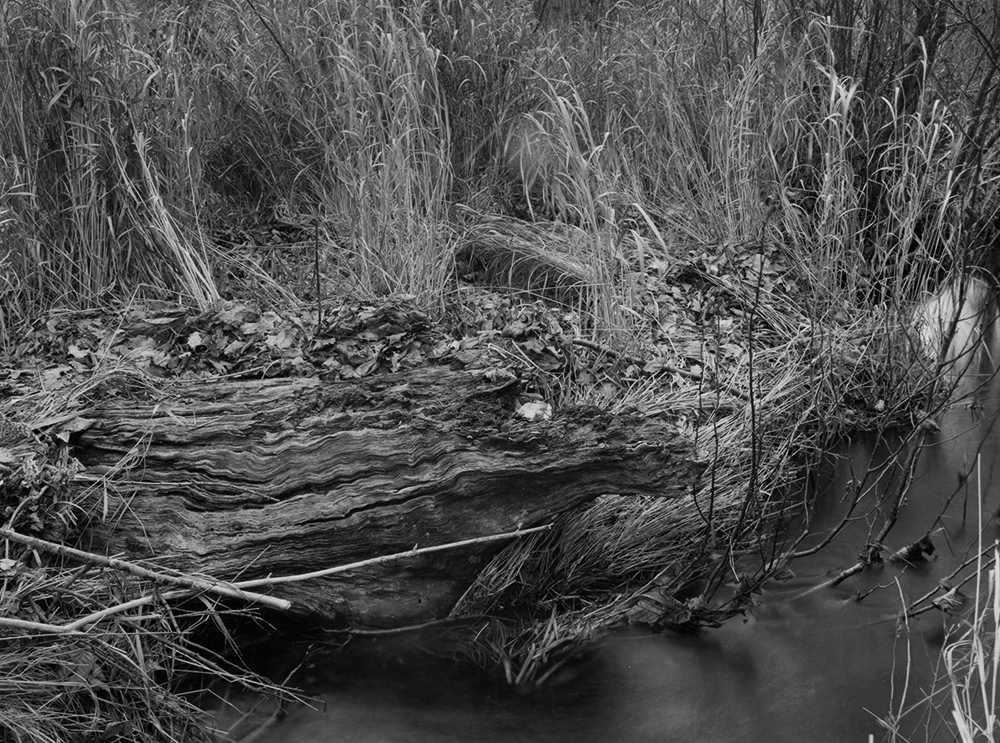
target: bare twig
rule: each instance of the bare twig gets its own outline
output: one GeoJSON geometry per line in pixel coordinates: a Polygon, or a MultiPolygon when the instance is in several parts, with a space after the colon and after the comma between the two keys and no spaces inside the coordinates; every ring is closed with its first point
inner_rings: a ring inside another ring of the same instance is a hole
{"type": "Polygon", "coordinates": [[[410,632],[418,632],[433,627],[447,626],[465,624],[481,619],[483,617],[470,615],[458,617],[451,616],[418,624],[384,629],[366,629],[346,628],[342,629],[324,628],[324,633],[328,635],[373,636],[382,636],[402,634],[410,632]]]}
{"type": "Polygon", "coordinates": [[[978,573],[974,572],[964,578],[961,582],[952,587],[951,581],[965,568],[981,559],[991,551],[1000,547],[1000,540],[994,542],[966,560],[947,576],[939,581],[937,586],[910,604],[904,615],[908,617],[915,617],[937,607],[932,604],[920,609],[915,608],[941,590],[948,592],[960,588],[974,578],[978,573]]]}
{"type": "Polygon", "coordinates": [[[848,578],[860,572],[873,563],[878,563],[882,561],[881,555],[884,541],[895,524],[903,501],[904,496],[914,479],[916,467],[926,436],[926,430],[918,432],[912,451],[908,455],[904,476],[898,484],[890,508],[889,515],[876,538],[864,546],[859,556],[858,562],[843,571],[827,584],[831,587],[835,587],[848,578]]]}
{"type": "Polygon", "coordinates": [[[323,305],[322,284],[320,272],[319,227],[319,216],[314,217],[314,263],[317,310],[317,316],[316,333],[318,334],[323,326],[323,305]]]}
{"type": "MultiPolygon", "coordinates": [[[[158,596],[148,595],[99,610],[66,624],[58,625],[4,617],[0,617],[0,627],[15,629],[31,630],[43,633],[68,634],[79,634],[83,627],[96,623],[105,618],[142,606],[152,603],[158,599],[163,600],[188,597],[192,594],[192,590],[178,590],[162,593],[158,596]]],[[[156,618],[160,615],[148,615],[144,618],[156,618]]],[[[131,621],[135,621],[138,617],[127,617],[131,621]]]]}
{"type": "Polygon", "coordinates": [[[87,552],[37,538],[20,534],[10,529],[0,527],[0,538],[52,554],[68,557],[97,566],[123,571],[139,577],[223,596],[238,598],[261,605],[285,611],[291,609],[291,602],[285,600],[245,591],[235,585],[219,581],[188,576],[177,576],[155,571],[127,561],[87,552]]]}
{"type": "Polygon", "coordinates": [[[252,588],[260,586],[304,581],[315,578],[327,576],[369,566],[434,552],[458,548],[470,545],[514,538],[541,531],[551,529],[552,523],[547,525],[470,539],[434,546],[422,548],[417,548],[404,552],[391,554],[312,572],[297,575],[272,577],[239,582],[232,584],[239,588],[252,588]]]}
{"type": "Polygon", "coordinates": [[[47,623],[30,621],[7,617],[2,617],[0,620],[0,627],[4,628],[34,632],[45,634],[84,634],[77,630],[73,630],[64,625],[55,625],[47,623]]]}

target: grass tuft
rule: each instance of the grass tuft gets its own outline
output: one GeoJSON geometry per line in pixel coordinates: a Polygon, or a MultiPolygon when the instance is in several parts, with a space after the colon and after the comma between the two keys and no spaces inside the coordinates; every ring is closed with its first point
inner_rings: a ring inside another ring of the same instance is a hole
{"type": "MultiPolygon", "coordinates": [[[[809,505],[789,495],[832,442],[855,431],[926,426],[956,390],[953,312],[1000,268],[993,248],[1000,228],[1000,118],[996,8],[980,3],[820,2],[813,12],[765,0],[741,8],[708,0],[560,4],[464,0],[438,2],[261,0],[165,3],[148,0],[12,0],[0,8],[0,168],[0,347],[16,351],[27,326],[60,306],[79,308],[152,297],[204,308],[222,298],[247,297],[288,310],[340,301],[404,296],[446,322],[455,296],[474,306],[477,289],[558,303],[560,343],[545,343],[548,388],[561,390],[559,402],[587,402],[669,417],[697,439],[712,467],[691,498],[668,502],[608,494],[584,512],[564,515],[554,531],[501,551],[466,597],[463,611],[514,607],[510,625],[495,621],[481,639],[514,680],[542,679],[546,663],[601,628],[629,618],[637,603],[665,607],[669,591],[695,594],[675,615],[712,620],[732,595],[745,596],[784,559],[772,535],[780,515],[809,505]]],[[[65,699],[102,698],[93,678],[65,699]]],[[[103,668],[129,684],[133,668],[103,668]]],[[[106,639],[108,653],[123,652],[118,636],[106,639]]]]}

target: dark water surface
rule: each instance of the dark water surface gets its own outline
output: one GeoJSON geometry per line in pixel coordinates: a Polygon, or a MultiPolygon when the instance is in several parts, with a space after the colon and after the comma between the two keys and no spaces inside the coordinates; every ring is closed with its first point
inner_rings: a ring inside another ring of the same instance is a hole
{"type": "MultiPolygon", "coordinates": [[[[889,739],[878,719],[920,699],[931,685],[945,635],[946,617],[935,609],[900,625],[901,607],[929,591],[978,548],[978,492],[982,492],[983,541],[989,545],[998,535],[994,518],[1000,498],[993,476],[998,436],[986,411],[998,409],[995,391],[982,403],[955,405],[943,419],[933,447],[923,451],[900,518],[885,542],[891,552],[931,531],[936,551],[928,561],[910,565],[885,563],[832,588],[823,584],[854,562],[872,527],[862,519],[817,554],[793,562],[794,578],[767,586],[752,614],[697,637],[658,635],[631,629],[605,638],[547,688],[521,694],[473,670],[460,668],[429,651],[424,637],[350,643],[346,651],[316,663],[301,683],[326,709],[292,708],[284,719],[261,726],[271,710],[264,704],[235,729],[236,712],[220,711],[216,724],[235,740],[367,743],[470,741],[573,743],[665,741],[793,743],[864,743],[889,739]],[[854,596],[884,585],[859,602],[854,596]],[[949,497],[951,502],[942,520],[937,519],[949,497]]],[[[847,482],[863,473],[872,453],[860,444],[844,452],[814,514],[813,534],[839,520],[847,482]]],[[[929,740],[926,721],[912,713],[901,720],[899,740],[929,740]]],[[[233,700],[245,709],[248,698],[233,700]]],[[[941,730],[938,740],[952,740],[941,730]]]]}

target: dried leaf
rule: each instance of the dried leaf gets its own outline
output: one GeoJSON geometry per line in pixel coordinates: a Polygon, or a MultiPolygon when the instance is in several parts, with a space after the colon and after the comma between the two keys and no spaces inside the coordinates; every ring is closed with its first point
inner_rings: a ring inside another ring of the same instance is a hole
{"type": "Polygon", "coordinates": [[[553,414],[552,406],[545,402],[532,401],[522,404],[514,414],[518,417],[531,422],[550,420],[553,414]]]}

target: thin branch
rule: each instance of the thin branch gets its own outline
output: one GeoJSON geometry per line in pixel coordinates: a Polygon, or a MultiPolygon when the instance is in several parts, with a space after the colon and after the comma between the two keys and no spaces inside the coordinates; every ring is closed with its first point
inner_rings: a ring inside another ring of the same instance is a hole
{"type": "MultiPolygon", "coordinates": [[[[162,593],[158,596],[148,595],[99,610],[66,624],[58,625],[6,617],[0,617],[0,628],[28,630],[46,634],[82,634],[81,630],[88,625],[96,623],[103,619],[125,611],[152,603],[158,599],[165,600],[190,597],[194,592],[189,589],[180,589],[162,593]]],[[[140,617],[128,617],[129,621],[135,622],[140,617]]],[[[154,618],[161,615],[148,615],[143,618],[154,618]]]]}
{"type": "Polygon", "coordinates": [[[882,561],[881,555],[884,541],[895,524],[905,495],[914,479],[917,464],[926,436],[926,430],[919,432],[913,448],[909,454],[905,472],[903,477],[896,487],[896,491],[890,509],[889,515],[875,539],[864,546],[856,563],[843,571],[831,581],[826,584],[831,587],[835,587],[848,578],[860,572],[873,563],[882,561]]]}
{"type": "Polygon", "coordinates": [[[499,534],[480,537],[424,548],[417,548],[404,552],[381,556],[343,565],[303,574],[265,578],[238,582],[232,585],[238,588],[253,588],[261,586],[304,581],[311,579],[350,571],[355,569],[434,552],[458,548],[470,545],[490,542],[518,537],[552,528],[552,523],[541,526],[499,534]]]}
{"type": "Polygon", "coordinates": [[[325,628],[323,632],[328,635],[371,636],[386,636],[421,631],[433,627],[446,626],[464,624],[482,619],[482,615],[471,615],[469,616],[449,617],[433,620],[418,624],[385,629],[352,629],[348,628],[342,629],[325,628]]]}
{"type": "Polygon", "coordinates": [[[73,630],[63,625],[56,625],[45,623],[6,617],[0,617],[0,628],[5,628],[19,630],[23,630],[45,634],[84,634],[78,630],[73,630]]]}
{"type": "MultiPolygon", "coordinates": [[[[224,596],[243,598],[249,601],[284,610],[291,608],[291,603],[285,600],[248,592],[243,589],[257,586],[296,582],[348,571],[357,568],[423,554],[516,537],[550,529],[552,524],[506,533],[475,538],[431,547],[415,549],[304,574],[262,579],[226,584],[193,578],[165,575],[122,560],[89,553],[14,532],[8,529],[0,529],[0,536],[10,541],[55,554],[66,556],[99,566],[126,571],[137,576],[184,586],[187,590],[172,591],[161,595],[161,599],[181,598],[190,595],[192,589],[224,596]]],[[[112,615],[151,603],[157,598],[153,596],[146,596],[103,609],[64,625],[57,625],[13,618],[0,617],[0,627],[49,634],[79,634],[82,628],[112,615]]]]}
{"type": "Polygon", "coordinates": [[[915,617],[937,607],[933,604],[919,609],[915,607],[928,600],[941,590],[947,591],[959,589],[975,577],[979,573],[973,572],[956,585],[952,587],[951,582],[962,570],[986,556],[991,551],[1000,547],[1000,540],[994,542],[966,560],[947,576],[939,581],[937,586],[910,604],[905,613],[905,617],[915,617]]]}
{"type": "Polygon", "coordinates": [[[223,596],[237,598],[284,611],[291,609],[291,602],[286,600],[244,591],[236,585],[215,580],[165,574],[117,558],[113,558],[87,552],[37,538],[20,534],[10,529],[0,527],[0,538],[49,553],[72,558],[93,565],[123,571],[139,577],[223,596]]]}

